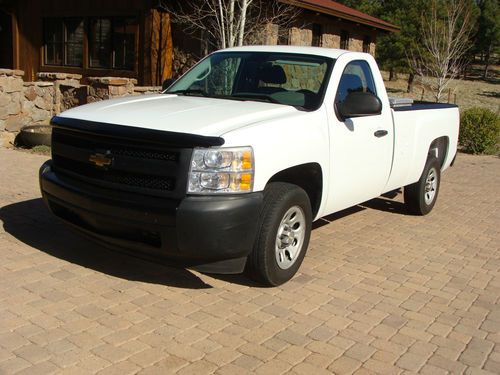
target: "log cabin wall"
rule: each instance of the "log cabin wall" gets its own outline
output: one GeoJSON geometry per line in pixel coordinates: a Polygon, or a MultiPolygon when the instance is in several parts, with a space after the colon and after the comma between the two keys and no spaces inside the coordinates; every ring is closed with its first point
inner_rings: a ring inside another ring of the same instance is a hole
{"type": "Polygon", "coordinates": [[[5,9],[0,9],[0,68],[13,69],[14,65],[13,64],[13,19],[11,13],[5,9]]]}
{"type": "Polygon", "coordinates": [[[167,15],[157,12],[154,8],[154,0],[19,0],[11,2],[14,24],[13,68],[25,70],[24,80],[35,80],[37,72],[57,72],[81,74],[85,77],[94,76],[119,76],[137,79],[140,84],[146,85],[157,84],[171,75],[172,47],[170,28],[170,20],[167,15]],[[105,41],[111,43],[113,50],[109,58],[101,53],[103,42],[98,45],[89,39],[102,34],[103,25],[113,34],[105,41]],[[121,56],[114,50],[114,42],[128,45],[120,50],[121,56]],[[50,35],[52,39],[47,45],[45,40],[52,27],[55,31],[50,35]],[[68,27],[72,37],[77,39],[77,43],[68,38],[68,27]],[[119,29],[123,39],[115,42],[119,29]],[[66,52],[68,48],[73,48],[70,57],[66,52]],[[56,31],[60,24],[64,32],[56,31]],[[161,23],[162,31],[155,29],[161,23]],[[129,51],[133,42],[133,54],[129,51]],[[54,52],[60,48],[64,53],[54,52]]]}
{"type": "Polygon", "coordinates": [[[159,86],[167,79],[172,77],[173,59],[172,29],[169,14],[155,9],[151,9],[149,15],[148,21],[149,21],[148,27],[150,31],[145,35],[150,35],[146,49],[150,51],[150,58],[146,60],[144,68],[145,72],[150,78],[149,84],[159,86]]]}

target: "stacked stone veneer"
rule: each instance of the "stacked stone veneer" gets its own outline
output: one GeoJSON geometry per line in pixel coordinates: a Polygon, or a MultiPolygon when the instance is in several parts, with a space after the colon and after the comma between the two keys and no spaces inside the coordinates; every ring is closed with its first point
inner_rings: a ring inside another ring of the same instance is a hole
{"type": "Polygon", "coordinates": [[[19,130],[18,123],[22,122],[22,106],[24,94],[23,77],[24,71],[0,69],[0,131],[4,131],[6,129],[10,131],[14,131],[19,130]]]}
{"type": "Polygon", "coordinates": [[[23,82],[24,72],[19,70],[0,69],[0,132],[4,139],[12,140],[22,127],[27,125],[48,124],[53,116],[65,110],[84,104],[117,97],[158,93],[161,88],[155,86],[151,87],[137,86],[136,79],[116,77],[93,77],[85,79],[85,84],[82,84],[82,76],[77,74],[57,73],[38,73],[36,82],[23,82]]]}
{"type": "Polygon", "coordinates": [[[137,84],[137,80],[128,78],[106,77],[92,77],[87,78],[88,84],[87,103],[113,98],[133,95],[135,86],[137,84]]]}
{"type": "MultiPolygon", "coordinates": [[[[334,24],[328,25],[323,24],[323,32],[321,36],[321,47],[332,48],[340,48],[341,39],[339,33],[340,32],[339,27],[334,24]]],[[[299,46],[311,46],[313,39],[312,29],[301,27],[292,27],[289,31],[289,44],[299,46]]],[[[352,51],[361,52],[363,51],[363,40],[365,36],[364,34],[351,29],[349,33],[348,49],[352,51]]],[[[270,45],[274,45],[278,44],[278,37],[279,39],[278,28],[276,25],[269,25],[266,30],[266,34],[263,38],[264,43],[270,45]]],[[[376,49],[376,45],[373,39],[372,40],[369,47],[369,53],[375,56],[376,49]]]]}

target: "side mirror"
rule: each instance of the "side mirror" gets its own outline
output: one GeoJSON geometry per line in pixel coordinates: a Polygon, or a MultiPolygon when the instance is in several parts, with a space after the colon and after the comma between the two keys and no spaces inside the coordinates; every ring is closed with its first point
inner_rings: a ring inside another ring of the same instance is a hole
{"type": "Polygon", "coordinates": [[[162,83],[162,91],[163,91],[169,88],[175,81],[175,79],[171,78],[167,79],[162,83]]]}
{"type": "Polygon", "coordinates": [[[336,104],[338,114],[339,114],[344,121],[347,118],[368,116],[381,114],[382,108],[382,104],[379,98],[375,95],[369,92],[350,92],[344,101],[336,104]]]}

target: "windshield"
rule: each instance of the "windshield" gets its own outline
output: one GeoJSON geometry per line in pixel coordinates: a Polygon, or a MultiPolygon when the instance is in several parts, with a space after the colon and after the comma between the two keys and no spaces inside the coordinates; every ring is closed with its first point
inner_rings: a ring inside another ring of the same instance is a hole
{"type": "Polygon", "coordinates": [[[333,59],[321,56],[284,53],[254,52],[219,52],[209,56],[196,65],[165,92],[171,94],[204,96],[214,98],[261,101],[293,106],[307,110],[314,110],[320,107],[334,61],[333,59]]]}

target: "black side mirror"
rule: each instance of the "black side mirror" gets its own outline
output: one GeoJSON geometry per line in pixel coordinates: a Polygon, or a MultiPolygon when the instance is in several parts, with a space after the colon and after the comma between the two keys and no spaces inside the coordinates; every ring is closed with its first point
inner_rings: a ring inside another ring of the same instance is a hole
{"type": "Polygon", "coordinates": [[[368,116],[381,114],[382,109],[382,104],[379,98],[375,95],[369,92],[350,92],[344,101],[336,104],[337,110],[338,113],[343,120],[347,118],[368,116]]]}
{"type": "Polygon", "coordinates": [[[167,79],[162,83],[162,91],[163,91],[169,88],[175,81],[175,79],[171,78],[167,79]]]}

